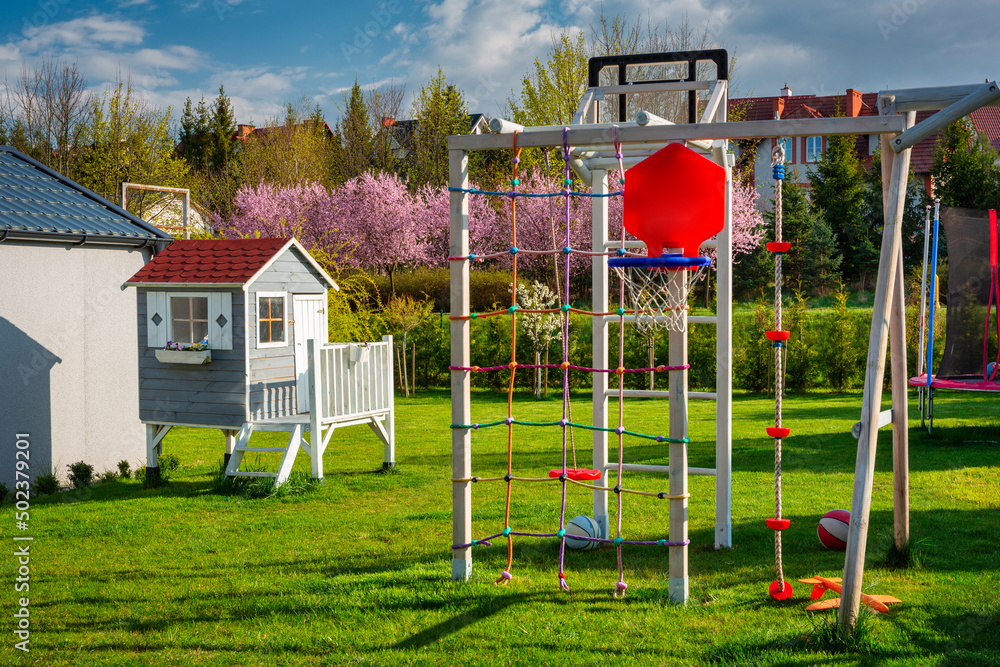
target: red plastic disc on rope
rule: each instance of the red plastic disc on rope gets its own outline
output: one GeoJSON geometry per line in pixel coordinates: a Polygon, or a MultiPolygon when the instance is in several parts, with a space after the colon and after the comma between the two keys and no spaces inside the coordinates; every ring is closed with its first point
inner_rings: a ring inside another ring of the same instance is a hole
{"type": "Polygon", "coordinates": [[[774,530],[782,530],[788,528],[790,525],[790,520],[783,518],[769,518],[764,520],[768,527],[774,530]]]}
{"type": "Polygon", "coordinates": [[[766,431],[769,436],[775,438],[782,438],[787,437],[790,433],[790,428],[784,427],[767,427],[766,431]]]}
{"type": "MultiPolygon", "coordinates": [[[[601,475],[599,471],[591,469],[566,469],[567,478],[577,481],[590,481],[600,479],[601,475]]],[[[558,478],[562,475],[563,471],[560,467],[559,469],[551,469],[547,475],[551,478],[558,478]]]]}
{"type": "Polygon", "coordinates": [[[767,242],[766,245],[767,250],[774,253],[784,253],[789,251],[791,246],[791,242],[767,242]]]}
{"type": "Polygon", "coordinates": [[[787,581],[784,582],[784,588],[781,587],[781,582],[775,580],[769,587],[769,595],[776,600],[783,600],[791,598],[793,594],[791,583],[787,581]]]}
{"type": "Polygon", "coordinates": [[[784,341],[790,339],[790,331],[767,331],[765,334],[768,339],[772,341],[784,341]]]}

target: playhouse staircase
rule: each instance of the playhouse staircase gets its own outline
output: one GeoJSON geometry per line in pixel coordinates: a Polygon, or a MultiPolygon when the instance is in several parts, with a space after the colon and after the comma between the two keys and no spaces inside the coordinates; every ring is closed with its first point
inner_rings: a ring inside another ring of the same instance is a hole
{"type": "Polygon", "coordinates": [[[249,442],[255,426],[251,423],[244,423],[237,436],[233,450],[226,468],[226,476],[233,477],[267,477],[274,478],[276,487],[285,482],[290,474],[299,450],[304,449],[308,454],[311,450],[309,444],[304,438],[304,433],[307,427],[304,423],[289,423],[286,430],[290,433],[287,444],[283,447],[263,447],[251,446],[249,442]],[[244,471],[239,469],[246,453],[282,453],[282,458],[277,472],[257,471],[244,471]]]}

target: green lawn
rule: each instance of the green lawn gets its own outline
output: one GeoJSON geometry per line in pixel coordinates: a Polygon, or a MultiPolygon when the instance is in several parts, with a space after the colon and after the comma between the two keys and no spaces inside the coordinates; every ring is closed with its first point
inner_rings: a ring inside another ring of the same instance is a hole
{"type": "MultiPolygon", "coordinates": [[[[614,548],[566,555],[569,595],[558,589],[556,539],[516,539],[512,582],[504,588],[492,583],[506,563],[505,547],[476,548],[472,581],[450,582],[450,418],[447,392],[423,392],[411,399],[397,399],[397,473],[381,474],[382,448],[363,426],[336,432],[325,460],[326,482],[303,495],[253,500],[216,494],[212,480],[224,445],[220,432],[177,428],[165,440],[165,452],[177,454],[182,464],[165,487],[148,490],[136,481],[106,482],[89,489],[32,501],[31,654],[15,651],[10,631],[0,653],[1,664],[74,665],[324,665],[328,664],[529,665],[848,665],[1000,665],[1000,553],[993,535],[1000,517],[1000,414],[995,396],[938,392],[934,437],[927,436],[911,413],[911,529],[923,566],[896,571],[880,565],[892,540],[891,435],[886,429],[880,438],[865,581],[866,592],[893,594],[905,601],[886,616],[863,619],[859,652],[825,652],[823,639],[831,614],[806,613],[809,586],[796,583],[794,599],[776,604],[765,591],[774,578],[772,533],[762,521],[773,514],[773,442],[763,434],[774,407],[766,397],[739,397],[734,406],[733,550],[713,550],[714,478],[690,478],[690,603],[681,609],[666,600],[666,551],[656,547],[625,547],[627,598],[611,599],[617,575],[614,548]]],[[[823,550],[814,529],[824,511],[850,506],[856,444],[848,434],[860,411],[860,393],[792,396],[785,403],[785,422],[794,429],[784,446],[784,508],[793,525],[784,535],[784,566],[788,579],[841,575],[844,555],[823,550]]],[[[559,506],[557,485],[516,485],[512,521],[516,530],[555,531],[559,506]]],[[[559,464],[557,433],[550,430],[520,429],[514,462],[518,474],[538,475],[559,464]]],[[[667,502],[630,495],[623,513],[626,539],[666,538],[667,502]]],[[[691,402],[691,466],[714,466],[713,403],[691,402]]],[[[502,528],[503,485],[482,483],[473,487],[476,537],[502,528]]],[[[495,429],[473,433],[473,473],[487,476],[505,466],[505,432],[495,429]]],[[[663,401],[631,401],[626,414],[630,427],[647,432],[666,432],[663,401]]],[[[521,419],[559,419],[560,403],[521,397],[514,412],[521,419]]],[[[472,419],[481,423],[505,414],[504,396],[476,393],[472,419]]],[[[665,463],[666,445],[630,442],[625,455],[630,462],[665,463]]],[[[666,491],[666,478],[630,473],[629,487],[666,491]]],[[[571,486],[569,515],[589,513],[590,495],[571,486]]],[[[15,559],[7,555],[2,572],[12,611],[15,559]]],[[[589,421],[589,395],[579,394],[573,404],[578,421],[589,421]]],[[[590,464],[588,432],[575,436],[581,466],[590,464]]],[[[12,525],[14,508],[4,505],[5,526],[12,525]]],[[[302,453],[295,468],[308,471],[308,458],[302,453]]],[[[277,435],[257,434],[258,445],[277,435]]]]}

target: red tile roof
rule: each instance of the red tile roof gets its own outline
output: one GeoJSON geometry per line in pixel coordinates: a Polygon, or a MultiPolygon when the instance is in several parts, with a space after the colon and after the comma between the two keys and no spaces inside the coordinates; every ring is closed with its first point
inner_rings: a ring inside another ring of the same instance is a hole
{"type": "Polygon", "coordinates": [[[290,238],[263,238],[252,239],[176,240],[158,254],[127,282],[132,283],[223,284],[243,284],[249,281],[260,269],[289,243],[290,238]]]}
{"type": "MultiPolygon", "coordinates": [[[[987,138],[994,149],[1000,151],[1000,107],[983,107],[971,113],[970,117],[976,130],[987,138]]],[[[935,133],[915,146],[911,152],[911,168],[915,174],[929,174],[933,161],[933,156],[937,143],[938,133],[935,133]]],[[[931,111],[919,111],[916,117],[916,123],[921,122],[938,112],[931,111]]]]}
{"type": "MultiPolygon", "coordinates": [[[[768,97],[734,98],[729,101],[730,114],[745,108],[745,120],[773,120],[780,106],[780,118],[830,117],[847,114],[847,95],[818,96],[814,95],[795,95],[788,97],[768,97]],[[802,112],[796,113],[802,107],[806,107],[802,112]]],[[[877,93],[862,93],[858,116],[877,116],[877,93]]]]}
{"type": "MultiPolygon", "coordinates": [[[[846,114],[848,98],[844,95],[821,96],[811,95],[800,95],[787,97],[770,97],[736,98],[729,101],[730,115],[743,113],[744,120],[773,120],[776,112],[780,109],[780,118],[820,118],[846,114]]],[[[970,116],[977,131],[985,135],[995,149],[1000,150],[1000,107],[983,107],[973,112],[970,116]]],[[[911,153],[911,169],[917,175],[928,175],[933,162],[933,156],[937,141],[937,133],[913,146],[911,153]]],[[[862,93],[858,116],[877,116],[877,93],[862,93]]],[[[857,151],[868,166],[872,158],[868,155],[866,137],[858,137],[857,151]]],[[[937,112],[931,111],[917,112],[916,123],[921,122],[937,112]]]]}

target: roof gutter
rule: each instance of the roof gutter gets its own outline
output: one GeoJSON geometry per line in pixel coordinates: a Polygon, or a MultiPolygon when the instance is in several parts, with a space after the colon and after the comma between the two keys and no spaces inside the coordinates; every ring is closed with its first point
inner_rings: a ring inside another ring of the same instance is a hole
{"type": "Polygon", "coordinates": [[[75,246],[90,245],[99,245],[122,246],[137,248],[152,247],[154,255],[167,245],[172,242],[173,238],[128,237],[109,235],[79,233],[69,234],[58,232],[52,232],[25,230],[4,230],[0,239],[0,243],[7,241],[31,241],[75,246]]]}

